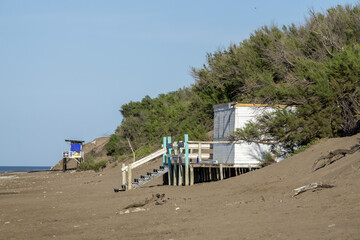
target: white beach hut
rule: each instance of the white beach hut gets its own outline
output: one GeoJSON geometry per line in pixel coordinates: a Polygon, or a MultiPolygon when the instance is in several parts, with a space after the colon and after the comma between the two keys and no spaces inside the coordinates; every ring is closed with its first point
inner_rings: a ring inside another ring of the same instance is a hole
{"type": "MultiPolygon", "coordinates": [[[[270,107],[267,105],[238,103],[227,103],[214,106],[214,134],[213,141],[228,141],[228,136],[238,128],[244,127],[247,122],[254,119],[265,111],[273,111],[277,108],[270,107]]],[[[213,145],[213,159],[218,161],[218,163],[234,164],[235,167],[247,167],[254,168],[258,167],[259,161],[262,159],[266,152],[270,150],[270,146],[269,145],[254,143],[248,143],[218,143],[213,145]]]]}

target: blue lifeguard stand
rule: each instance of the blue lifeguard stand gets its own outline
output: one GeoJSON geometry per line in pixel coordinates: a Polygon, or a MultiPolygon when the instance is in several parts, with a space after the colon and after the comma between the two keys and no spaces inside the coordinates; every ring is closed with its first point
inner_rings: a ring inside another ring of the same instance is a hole
{"type": "Polygon", "coordinates": [[[84,157],[83,146],[85,141],[77,140],[70,140],[66,139],[65,142],[70,142],[70,151],[64,151],[63,154],[63,171],[66,171],[67,169],[67,162],[73,159],[76,161],[78,167],[80,163],[84,161],[84,157]]]}

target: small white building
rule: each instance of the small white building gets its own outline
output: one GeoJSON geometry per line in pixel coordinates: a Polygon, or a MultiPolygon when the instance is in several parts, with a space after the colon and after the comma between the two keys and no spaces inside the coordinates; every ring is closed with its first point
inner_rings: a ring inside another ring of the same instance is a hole
{"type": "MultiPolygon", "coordinates": [[[[214,106],[214,134],[213,141],[228,141],[228,136],[238,128],[243,128],[248,121],[253,120],[265,111],[273,111],[276,109],[265,105],[237,103],[227,103],[214,106]]],[[[258,167],[259,161],[262,159],[266,152],[270,150],[270,146],[269,145],[254,143],[218,143],[213,145],[213,159],[216,160],[220,163],[234,164],[235,167],[249,167],[254,168],[258,167]]]]}

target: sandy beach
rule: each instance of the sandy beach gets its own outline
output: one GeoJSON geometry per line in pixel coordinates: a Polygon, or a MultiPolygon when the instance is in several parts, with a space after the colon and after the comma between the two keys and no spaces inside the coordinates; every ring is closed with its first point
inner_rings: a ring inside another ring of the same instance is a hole
{"type": "MultiPolygon", "coordinates": [[[[347,149],[359,143],[360,134],[352,137],[324,140],[303,152],[274,165],[236,177],[216,182],[197,184],[190,187],[161,186],[161,179],[157,179],[142,187],[131,191],[115,193],[112,189],[121,185],[121,173],[120,166],[108,167],[101,172],[55,172],[9,173],[0,175],[0,239],[360,239],[360,155],[358,151],[314,172],[312,167],[315,160],[326,155],[331,151],[342,148],[347,149]],[[305,192],[294,197],[294,189],[310,183],[325,183],[334,187],[305,192]]],[[[137,176],[161,164],[159,159],[135,169],[133,175],[137,176]]]]}

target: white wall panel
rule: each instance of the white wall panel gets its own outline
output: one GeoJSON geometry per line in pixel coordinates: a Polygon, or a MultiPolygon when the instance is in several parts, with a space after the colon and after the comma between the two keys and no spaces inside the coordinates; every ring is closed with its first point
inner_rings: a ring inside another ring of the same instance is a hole
{"type": "MultiPolygon", "coordinates": [[[[248,121],[253,120],[265,111],[274,111],[274,108],[262,107],[249,107],[245,106],[238,107],[233,104],[224,104],[219,107],[214,109],[214,141],[227,141],[229,135],[235,131],[238,128],[244,127],[248,121]]],[[[247,166],[255,167],[263,157],[266,152],[270,150],[270,146],[262,144],[248,143],[242,143],[240,144],[214,144],[213,152],[214,160],[216,160],[220,163],[232,163],[238,166],[248,167],[247,166]]]]}

